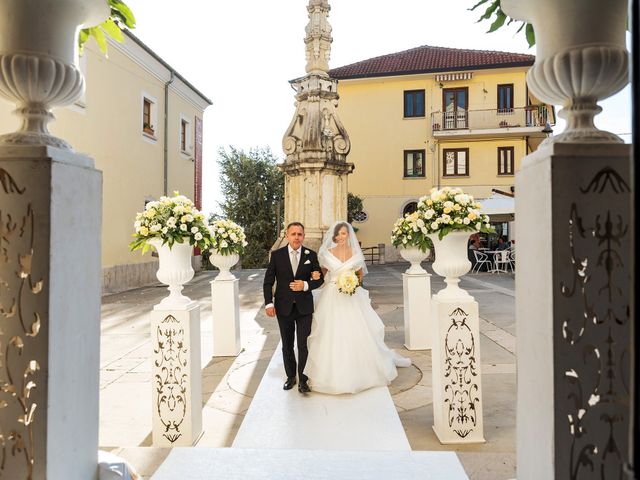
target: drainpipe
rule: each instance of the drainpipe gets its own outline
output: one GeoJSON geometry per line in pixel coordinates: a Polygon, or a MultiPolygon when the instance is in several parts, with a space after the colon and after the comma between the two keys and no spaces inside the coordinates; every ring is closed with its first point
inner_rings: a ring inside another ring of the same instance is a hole
{"type": "Polygon", "coordinates": [[[164,180],[163,187],[164,195],[167,196],[168,194],[168,110],[169,90],[169,86],[174,82],[175,76],[175,71],[171,70],[171,76],[168,82],[164,83],[164,152],[163,156],[164,172],[164,180]]]}

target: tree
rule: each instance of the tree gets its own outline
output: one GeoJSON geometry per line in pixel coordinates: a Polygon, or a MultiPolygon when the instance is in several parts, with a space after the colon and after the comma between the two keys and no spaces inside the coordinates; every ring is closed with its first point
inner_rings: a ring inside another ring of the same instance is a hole
{"type": "Polygon", "coordinates": [[[281,226],[276,224],[278,218],[283,218],[284,177],[276,164],[278,159],[274,156],[269,148],[254,148],[247,153],[243,150],[230,146],[228,150],[220,148],[218,162],[221,174],[222,193],[225,199],[220,204],[224,217],[236,222],[244,228],[248,243],[241,261],[244,268],[258,268],[267,266],[269,250],[276,240],[281,226]]]}
{"type": "Polygon", "coordinates": [[[347,204],[347,221],[352,224],[355,216],[355,215],[363,210],[363,200],[358,196],[352,193],[348,193],[347,204]]]}

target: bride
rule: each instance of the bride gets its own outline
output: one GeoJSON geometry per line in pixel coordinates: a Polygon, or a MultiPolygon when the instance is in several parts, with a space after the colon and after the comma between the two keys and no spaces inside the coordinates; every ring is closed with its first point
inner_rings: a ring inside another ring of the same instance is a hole
{"type": "Polygon", "coordinates": [[[336,223],[327,231],[318,255],[319,262],[325,275],[324,287],[319,291],[308,345],[309,352],[305,372],[314,391],[331,394],[354,393],[378,386],[387,386],[397,375],[396,366],[410,366],[410,359],[401,357],[384,344],[384,324],[372,308],[368,291],[359,286],[352,296],[339,292],[336,281],[340,274],[350,270],[355,271],[360,280],[367,272],[365,261],[354,231],[350,224],[341,221],[336,223]]]}

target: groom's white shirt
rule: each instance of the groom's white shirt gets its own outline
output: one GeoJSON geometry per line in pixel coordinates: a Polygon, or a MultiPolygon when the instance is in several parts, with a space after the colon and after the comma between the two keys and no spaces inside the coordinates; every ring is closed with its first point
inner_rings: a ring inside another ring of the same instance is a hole
{"type": "MultiPolygon", "coordinates": [[[[300,248],[296,250],[291,247],[291,245],[288,245],[288,249],[289,259],[294,275],[295,276],[296,271],[294,270],[294,266],[291,260],[292,256],[292,252],[297,251],[298,261],[299,263],[301,260],[302,248],[302,244],[300,248]]],[[[307,282],[305,280],[304,282],[304,286],[303,291],[308,291],[309,287],[307,282]]],[[[266,309],[273,307],[275,305],[272,303],[269,304],[265,306],[265,310],[266,309]]]]}

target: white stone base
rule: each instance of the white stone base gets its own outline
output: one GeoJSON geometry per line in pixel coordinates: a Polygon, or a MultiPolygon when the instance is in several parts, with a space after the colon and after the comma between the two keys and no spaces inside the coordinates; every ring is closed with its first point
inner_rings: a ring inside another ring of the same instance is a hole
{"type": "Polygon", "coordinates": [[[426,272],[422,274],[409,274],[403,273],[403,292],[404,314],[405,346],[408,350],[422,350],[431,348],[432,340],[431,301],[431,275],[426,272]]]}
{"type": "Polygon", "coordinates": [[[212,302],[213,334],[213,357],[228,356],[237,356],[241,350],[240,325],[239,294],[239,280],[235,278],[231,280],[215,280],[211,282],[212,302]]]}
{"type": "Polygon", "coordinates": [[[174,448],[153,476],[151,480],[175,480],[179,479],[198,480],[220,479],[229,480],[334,480],[469,480],[455,452],[409,451],[379,452],[373,451],[269,450],[265,444],[265,449],[174,448]]]}
{"type": "Polygon", "coordinates": [[[434,295],[432,302],[432,318],[435,326],[432,353],[433,401],[434,415],[434,430],[441,444],[484,443],[483,420],[478,303],[474,300],[451,301],[443,302],[434,295]]]}
{"type": "Polygon", "coordinates": [[[194,301],[182,310],[166,310],[154,309],[151,315],[151,340],[153,352],[152,374],[153,398],[152,407],[152,425],[153,447],[192,446],[202,433],[202,388],[200,354],[200,307],[194,301]]]}

